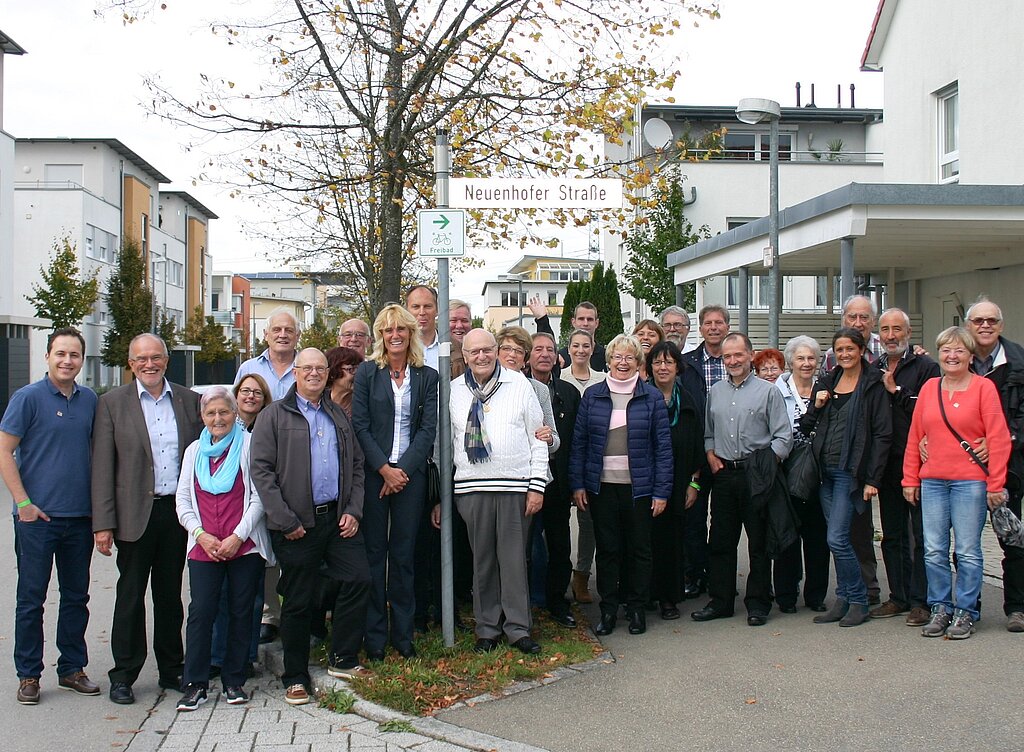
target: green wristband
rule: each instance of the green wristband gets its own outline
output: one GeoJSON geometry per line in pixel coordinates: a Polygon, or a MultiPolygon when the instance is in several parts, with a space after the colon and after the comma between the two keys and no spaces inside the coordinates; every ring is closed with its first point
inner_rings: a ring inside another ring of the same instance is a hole
{"type": "Polygon", "coordinates": [[[198,527],[194,529],[192,535],[197,541],[199,537],[206,532],[202,527],[198,527]]]}
{"type": "Polygon", "coordinates": [[[17,503],[17,507],[20,509],[32,504],[32,503],[31,499],[27,498],[26,499],[22,501],[17,503]]]}
{"type": "Polygon", "coordinates": [[[693,481],[689,482],[689,486],[699,491],[701,490],[701,486],[697,483],[693,481]]]}

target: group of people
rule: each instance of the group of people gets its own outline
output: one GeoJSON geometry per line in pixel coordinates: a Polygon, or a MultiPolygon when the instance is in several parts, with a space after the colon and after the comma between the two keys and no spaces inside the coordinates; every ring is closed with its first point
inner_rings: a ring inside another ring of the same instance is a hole
{"type": "MultiPolygon", "coordinates": [[[[343,678],[367,677],[390,646],[401,658],[415,658],[414,634],[441,620],[437,444],[439,378],[451,378],[450,409],[454,467],[456,596],[472,603],[477,652],[493,651],[503,640],[526,655],[542,650],[532,635],[531,605],[541,605],[565,628],[577,625],[570,599],[591,603],[590,574],[595,560],[600,636],[614,632],[622,609],[631,635],[646,632],[648,612],[678,620],[680,601],[708,592],[708,603],[690,615],[696,622],[729,617],[735,612],[738,540],[746,532],[750,566],[744,597],[748,625],[765,625],[774,603],[784,613],[796,612],[800,591],[816,622],[851,626],[903,614],[927,636],[969,637],[977,620],[982,576],[981,533],[987,509],[1006,503],[1019,515],[1024,349],[1002,337],[1002,314],[984,299],[968,310],[964,327],[945,329],[935,344],[937,361],[911,344],[910,318],[895,307],[877,317],[871,299],[852,296],[827,353],[806,335],[756,355],[746,334],[730,331],[728,310],[712,304],[699,311],[700,345],[688,347],[689,314],[675,305],[602,346],[595,338],[600,313],[586,301],[573,311],[571,334],[561,350],[541,302],[530,301],[537,328],[472,329],[469,305],[450,301],[451,372],[440,376],[436,292],[416,285],[401,304],[386,305],[370,326],[356,318],[343,323],[335,349],[298,349],[300,324],[284,309],[268,317],[265,351],[241,365],[232,387],[210,387],[200,395],[167,380],[168,352],[160,337],[141,333],[128,347],[134,381],[100,396],[76,382],[85,357],[85,339],[74,329],[56,329],[47,340],[47,376],[15,393],[0,423],[0,473],[13,497],[18,574],[15,650],[19,703],[37,704],[43,652],[42,610],[54,560],[62,593],[57,626],[58,686],[89,696],[101,691],[85,672],[90,554],[117,555],[118,576],[111,631],[110,700],[128,705],[147,657],[145,593],[153,589],[153,648],[161,687],[183,691],[178,710],[193,710],[206,701],[211,680],[220,675],[226,702],[241,705],[259,642],[282,640],[286,702],[310,701],[310,635],[325,636],[325,614],[330,612],[329,674],[343,678]],[[891,594],[883,604],[878,594],[871,509],[876,499],[881,506],[882,550],[891,594]],[[830,559],[835,562],[837,590],[827,605],[830,559]],[[950,530],[955,534],[956,592],[949,563],[950,530]],[[186,561],[190,588],[187,621],[181,592],[186,561]],[[575,508],[579,527],[574,558],[569,524],[575,508]]],[[[1003,565],[1007,629],[1024,633],[1024,550],[1006,547],[1003,565]]]]}

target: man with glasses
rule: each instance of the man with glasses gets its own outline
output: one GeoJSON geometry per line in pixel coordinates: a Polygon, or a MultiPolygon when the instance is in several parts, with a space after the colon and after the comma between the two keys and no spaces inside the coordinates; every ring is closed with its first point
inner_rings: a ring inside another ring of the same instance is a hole
{"type": "Polygon", "coordinates": [[[118,577],[110,641],[115,665],[109,672],[111,701],[121,705],[134,703],[133,686],[147,658],[145,603],[147,585],[152,587],[154,633],[153,644],[161,688],[179,690],[184,657],[181,633],[184,615],[181,593],[187,535],[179,523],[174,505],[182,455],[203,429],[199,407],[199,395],[186,388],[166,381],[168,354],[164,340],[152,334],[140,334],[131,341],[128,352],[129,365],[136,380],[99,397],[93,431],[92,488],[92,520],[96,549],[108,557],[116,545],[118,577]]]}
{"type": "Polygon", "coordinates": [[[660,315],[660,322],[667,340],[676,344],[681,353],[689,352],[695,348],[686,342],[691,328],[689,314],[680,306],[673,305],[664,309],[660,315]]]}
{"type": "Polygon", "coordinates": [[[327,360],[321,351],[310,347],[299,352],[294,366],[295,384],[282,399],[264,409],[254,429],[251,447],[252,478],[266,511],[272,546],[281,568],[279,590],[283,599],[280,630],[284,657],[283,683],[286,689],[285,702],[295,705],[308,704],[312,687],[308,670],[311,620],[319,591],[321,565],[326,565],[326,575],[339,583],[332,611],[331,645],[327,658],[329,675],[347,679],[371,675],[359,662],[371,577],[361,529],[364,490],[363,454],[346,413],[324,395],[327,379],[327,360]]]}
{"type": "Polygon", "coordinates": [[[349,348],[365,356],[370,353],[372,342],[369,327],[366,322],[358,318],[350,318],[341,325],[338,336],[338,346],[349,348]]]}
{"type": "MultiPolygon", "coordinates": [[[[975,351],[971,367],[974,372],[992,380],[999,390],[1002,405],[1013,442],[1006,485],[1009,496],[1008,505],[1019,518],[1021,514],[1022,482],[1024,478],[1024,348],[1002,336],[1003,318],[999,306],[982,297],[968,311],[966,317],[967,329],[975,339],[975,351]]],[[[1013,546],[1006,546],[1000,541],[1004,554],[1003,563],[1004,612],[1007,617],[1007,631],[1024,634],[1024,549],[1013,546]]]]}
{"type": "Polygon", "coordinates": [[[278,308],[268,317],[264,333],[265,340],[268,346],[263,353],[242,363],[235,377],[234,384],[238,384],[247,374],[256,373],[263,377],[269,386],[274,400],[281,399],[294,383],[293,369],[300,332],[300,325],[292,312],[285,308],[278,308]]]}

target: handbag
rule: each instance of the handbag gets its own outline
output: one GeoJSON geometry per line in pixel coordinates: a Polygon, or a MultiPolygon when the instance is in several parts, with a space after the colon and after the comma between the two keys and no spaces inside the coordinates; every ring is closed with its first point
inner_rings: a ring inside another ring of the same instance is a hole
{"type": "Polygon", "coordinates": [[[819,466],[812,444],[808,442],[795,442],[790,453],[783,464],[788,489],[791,496],[797,499],[806,500],[814,500],[817,496],[821,483],[819,466]]]}
{"type": "Polygon", "coordinates": [[[432,457],[428,457],[426,471],[426,501],[429,508],[441,503],[441,493],[439,469],[432,457]]]}
{"type": "Polygon", "coordinates": [[[941,415],[946,426],[960,445],[969,455],[972,459],[982,470],[987,477],[989,474],[987,464],[981,461],[977,454],[968,441],[967,441],[956,431],[948,420],[944,406],[941,383],[941,377],[937,382],[939,394],[939,402],[941,415]]]}

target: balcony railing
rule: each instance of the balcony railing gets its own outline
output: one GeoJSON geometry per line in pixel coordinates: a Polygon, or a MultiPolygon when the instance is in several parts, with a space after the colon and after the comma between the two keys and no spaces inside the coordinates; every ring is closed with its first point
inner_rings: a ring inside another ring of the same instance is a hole
{"type": "MultiPolygon", "coordinates": [[[[884,153],[880,152],[859,152],[843,150],[833,151],[827,149],[820,150],[796,151],[780,151],[779,157],[780,163],[790,162],[828,164],[883,164],[884,153]]],[[[706,160],[711,161],[748,162],[769,162],[768,154],[759,150],[725,150],[719,151],[691,150],[686,153],[688,158],[698,161],[706,160]]]]}

